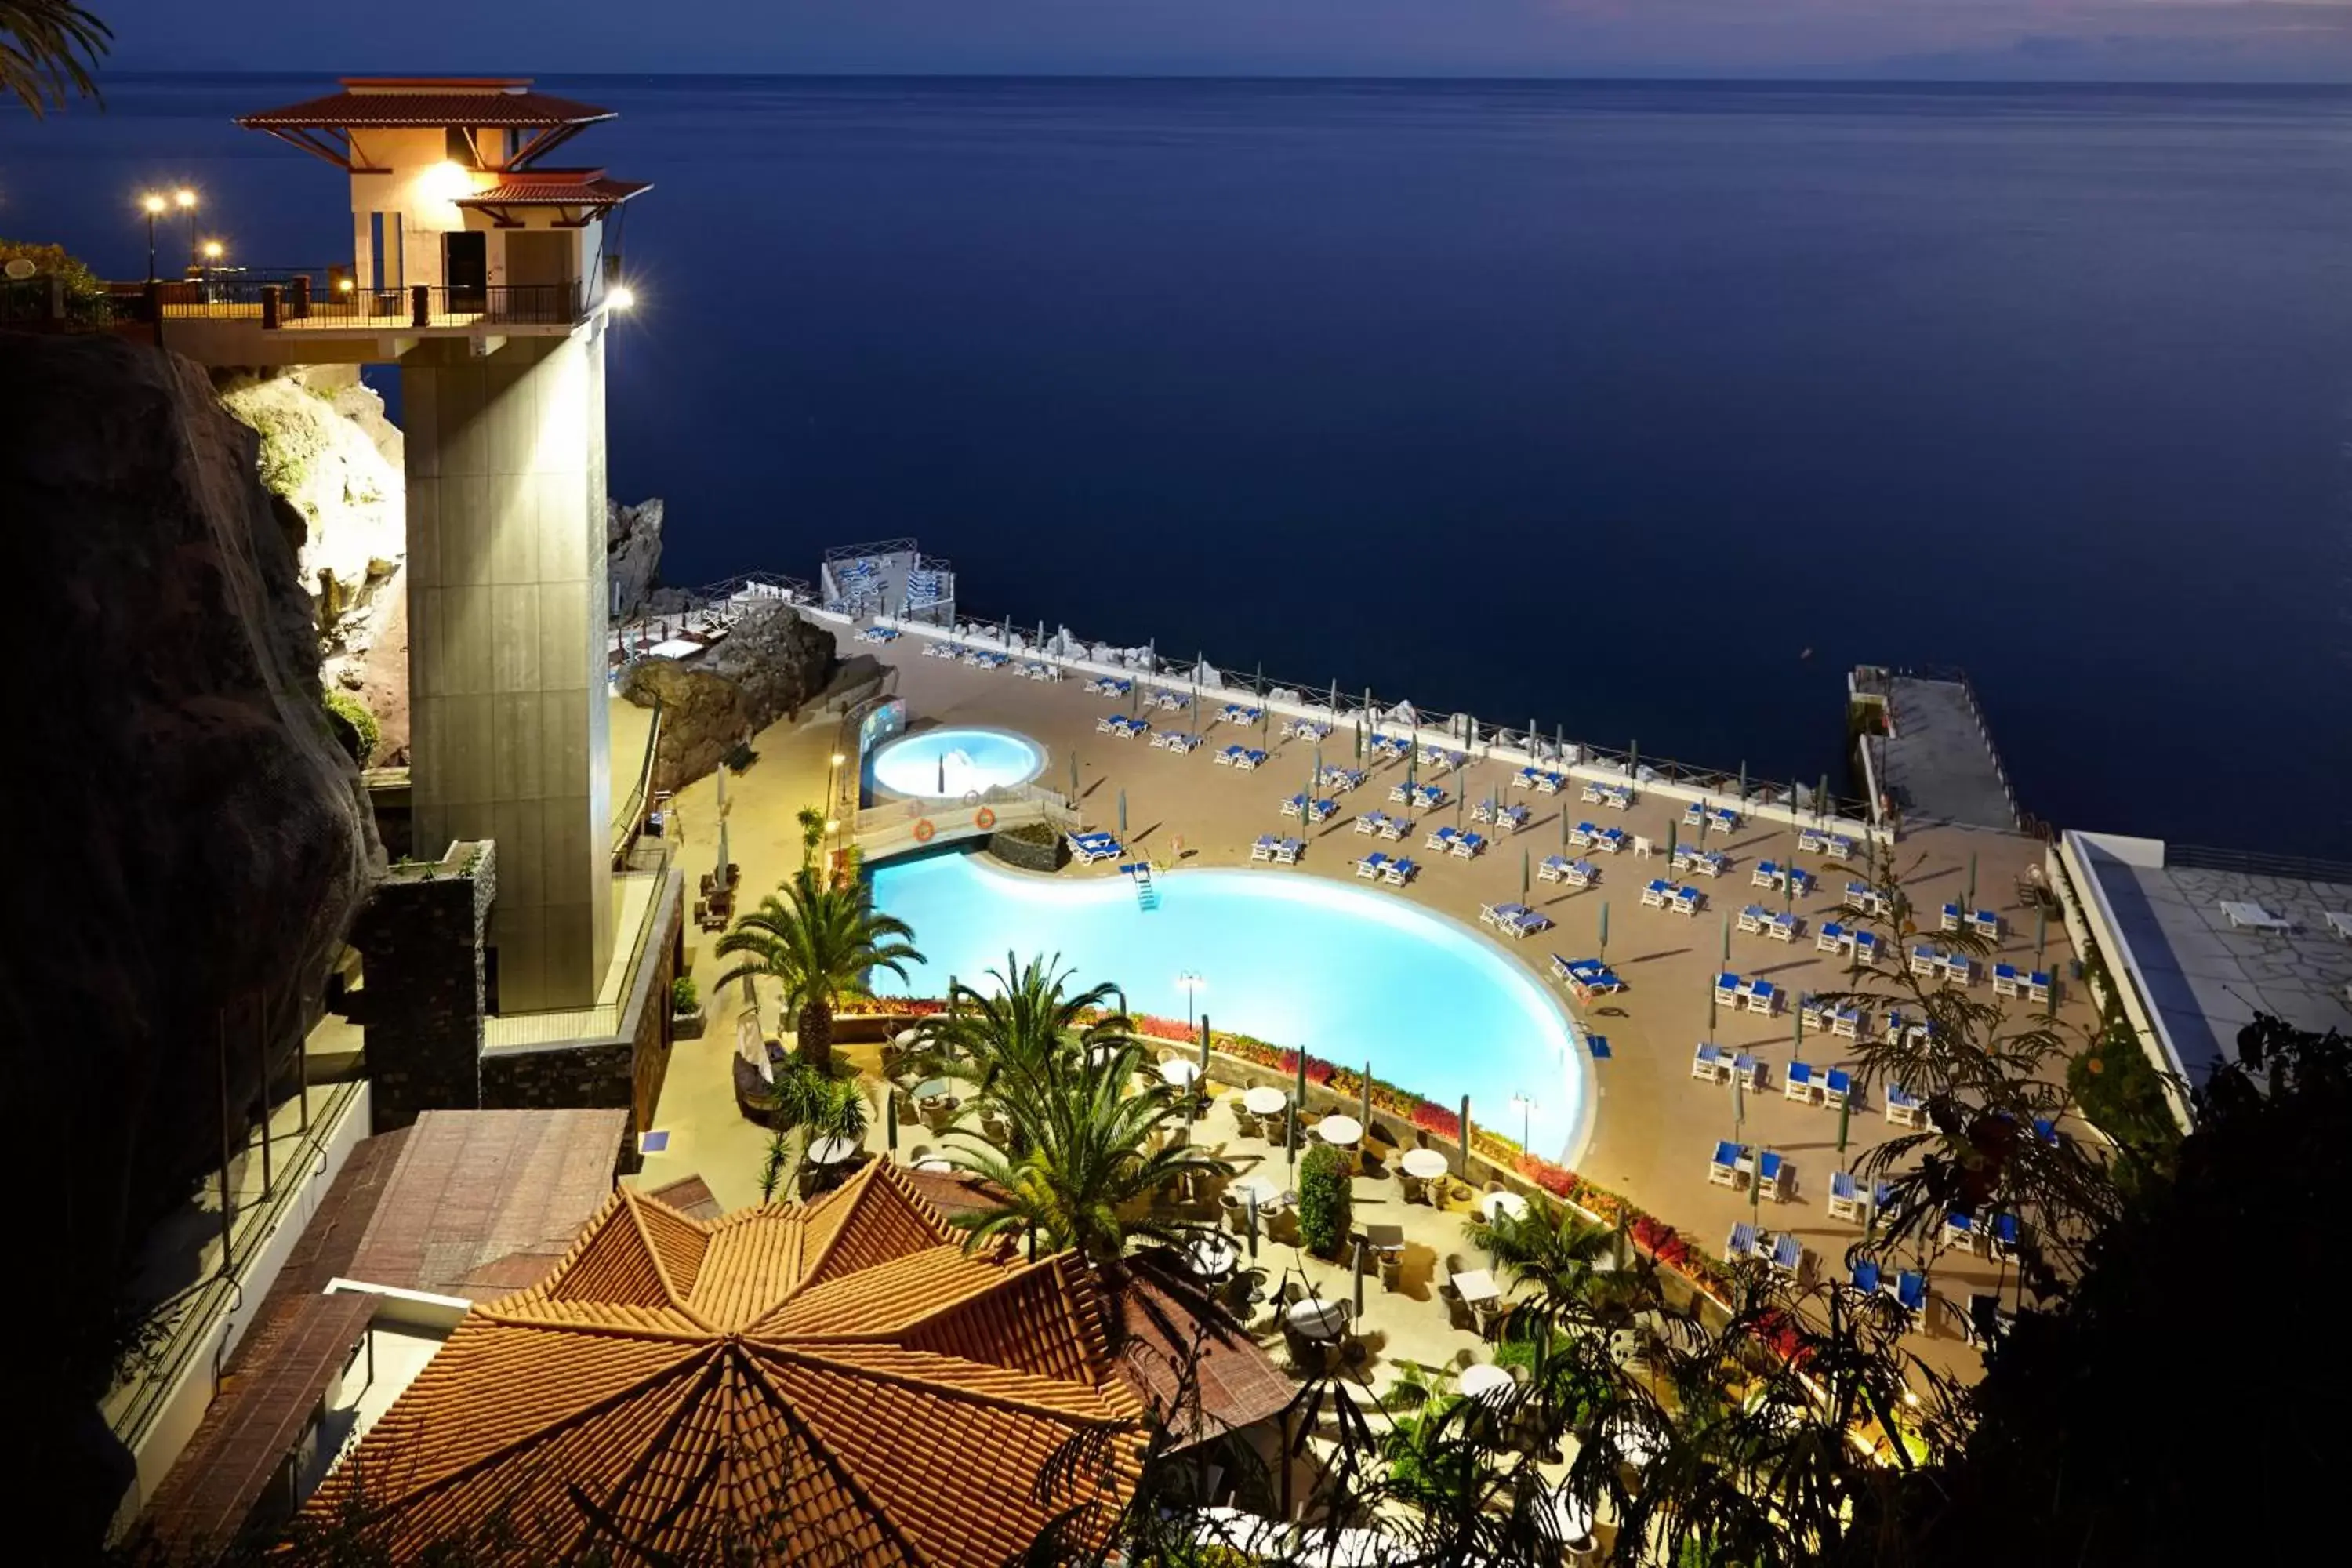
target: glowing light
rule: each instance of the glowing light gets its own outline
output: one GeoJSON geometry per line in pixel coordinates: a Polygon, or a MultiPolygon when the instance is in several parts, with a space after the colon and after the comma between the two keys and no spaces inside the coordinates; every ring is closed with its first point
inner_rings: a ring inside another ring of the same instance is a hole
{"type": "Polygon", "coordinates": [[[844,754],[836,752],[832,755],[830,761],[832,765],[837,767],[845,763],[845,758],[844,754]]]}
{"type": "Polygon", "coordinates": [[[615,311],[626,311],[633,308],[635,301],[634,290],[625,285],[614,287],[608,293],[607,300],[609,308],[615,311]]]}
{"type": "Polygon", "coordinates": [[[142,204],[143,210],[151,216],[163,214],[167,205],[163,196],[156,194],[148,194],[142,197],[142,204]]]}
{"type": "Polygon", "coordinates": [[[224,255],[224,246],[219,240],[205,240],[202,247],[202,253],[206,259],[216,261],[224,255]]]}
{"type": "Polygon", "coordinates": [[[174,197],[177,205],[184,210],[194,208],[197,203],[197,195],[194,190],[183,187],[176,192],[174,197]]]}
{"type": "Polygon", "coordinates": [[[444,160],[424,171],[417,181],[421,192],[428,197],[445,202],[453,202],[472,193],[475,182],[467,170],[453,161],[444,160]]]}
{"type": "Polygon", "coordinates": [[[336,286],[339,292],[351,292],[354,287],[353,280],[348,277],[341,277],[336,281],[336,286]]]}

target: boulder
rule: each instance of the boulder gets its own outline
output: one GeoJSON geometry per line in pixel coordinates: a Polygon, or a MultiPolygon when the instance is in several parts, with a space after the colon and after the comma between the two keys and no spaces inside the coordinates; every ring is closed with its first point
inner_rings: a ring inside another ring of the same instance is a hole
{"type": "Polygon", "coordinates": [[[356,770],[329,731],[310,586],[298,574],[304,520],[274,501],[257,474],[257,435],[225,411],[204,371],[182,359],[114,337],[0,335],[0,493],[8,496],[13,578],[26,612],[6,618],[8,667],[41,672],[40,692],[16,710],[4,795],[16,838],[6,941],[17,964],[6,997],[15,1155],[60,1212],[41,1240],[37,1289],[22,1295],[19,1330],[41,1353],[21,1358],[10,1388],[16,1418],[43,1434],[18,1480],[42,1507],[53,1543],[76,1539],[120,1489],[88,1425],[125,1337],[135,1259],[156,1222],[190,1201],[219,1157],[223,1103],[239,1140],[257,1103],[265,1058],[286,1086],[331,964],[383,860],[356,770]]]}
{"type": "Polygon", "coordinates": [[[624,618],[646,613],[652,605],[662,549],[665,504],[660,498],[652,498],[632,507],[607,499],[607,574],[614,617],[624,618]]]}
{"type": "Polygon", "coordinates": [[[662,725],[652,787],[671,791],[711,773],[735,746],[780,719],[796,719],[802,707],[827,689],[838,660],[833,631],[805,620],[786,604],[764,603],[746,607],[732,633],[709,652],[689,663],[646,658],[632,667],[622,687],[622,696],[640,706],[662,705],[662,725]]]}

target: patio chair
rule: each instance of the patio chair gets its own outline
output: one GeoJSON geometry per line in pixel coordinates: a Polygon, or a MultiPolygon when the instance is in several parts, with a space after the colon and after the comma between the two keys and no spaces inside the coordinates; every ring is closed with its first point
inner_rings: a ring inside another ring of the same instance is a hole
{"type": "Polygon", "coordinates": [[[1788,1067],[1784,1078],[1784,1099],[1810,1103],[1813,1101],[1818,1089],[1813,1066],[1801,1061],[1792,1060],[1788,1067]]]}

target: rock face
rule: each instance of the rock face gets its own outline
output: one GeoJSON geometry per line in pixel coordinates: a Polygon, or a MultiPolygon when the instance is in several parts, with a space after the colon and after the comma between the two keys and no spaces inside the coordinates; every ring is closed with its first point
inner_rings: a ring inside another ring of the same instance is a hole
{"type": "Polygon", "coordinates": [[[617,618],[642,614],[649,607],[657,580],[665,509],[663,500],[655,497],[632,507],[607,499],[607,574],[617,618]]]}
{"type": "MultiPolygon", "coordinates": [[[[185,1200],[219,1153],[221,1020],[232,1020],[226,1091],[236,1137],[258,1095],[261,1042],[289,1080],[310,1003],[382,860],[363,795],[324,718],[312,609],[299,570],[300,519],[257,479],[255,434],[225,413],[204,373],[184,361],[109,337],[0,336],[0,495],[5,495],[20,614],[7,617],[10,667],[42,678],[17,710],[4,797],[16,837],[7,937],[13,963],[5,997],[15,1154],[60,1211],[43,1239],[38,1289],[19,1298],[42,1353],[21,1359],[14,1384],[19,1416],[45,1433],[86,1433],[118,1343],[110,1324],[136,1249],[157,1217],[185,1200]]],[[[89,1506],[89,1452],[46,1440],[29,1486],[60,1521],[89,1506]]]]}
{"type": "Polygon", "coordinates": [[[806,621],[787,605],[776,604],[750,607],[727,639],[691,665],[648,658],[633,667],[621,693],[638,706],[662,705],[662,727],[653,787],[671,790],[711,773],[736,744],[780,718],[791,717],[828,686],[837,660],[833,632],[806,621]]]}
{"type": "Polygon", "coordinates": [[[257,434],[263,482],[304,519],[299,573],[312,601],[324,640],[324,676],[357,698],[377,719],[381,736],[372,760],[382,764],[406,762],[409,738],[404,437],[386,418],[381,398],[361,381],[354,366],[312,366],[257,378],[230,377],[221,388],[222,402],[257,434]]]}

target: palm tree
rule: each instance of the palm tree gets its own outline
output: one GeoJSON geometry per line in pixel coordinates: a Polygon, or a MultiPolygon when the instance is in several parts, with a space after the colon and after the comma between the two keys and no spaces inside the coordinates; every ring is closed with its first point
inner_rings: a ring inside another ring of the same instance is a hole
{"type": "Polygon", "coordinates": [[[68,0],[0,0],[0,88],[14,95],[38,118],[50,106],[62,108],[70,93],[96,99],[100,95],[90,69],[110,47],[111,30],[94,15],[68,0]]]}
{"type": "Polygon", "coordinates": [[[992,1101],[1019,1098],[1035,1090],[1056,1069],[1102,1052],[1141,1047],[1128,1017],[1102,1007],[1117,988],[1107,983],[1071,995],[1065,988],[1075,971],[1056,968],[1060,956],[1020,962],[1009,952],[1004,968],[987,972],[994,991],[988,994],[959,983],[951,988],[947,1014],[930,1019],[926,1029],[927,1059],[934,1071],[957,1070],[975,1083],[979,1099],[992,1101]]]}
{"type": "Polygon", "coordinates": [[[992,1237],[1024,1236],[1052,1249],[1073,1248],[1098,1272],[1112,1272],[1132,1237],[1177,1244],[1198,1236],[1200,1225],[1150,1213],[1150,1201],[1186,1177],[1223,1178],[1234,1168],[1206,1150],[1160,1134],[1186,1117],[1185,1101],[1164,1085],[1154,1083],[1139,1092],[1133,1087],[1140,1058],[1132,1042],[1097,1062],[1078,1053],[1050,1058],[1042,1074],[1017,1092],[995,1096],[1006,1123],[1001,1145],[975,1141],[950,1156],[1002,1192],[1001,1208],[956,1218],[975,1243],[992,1237]]]}
{"type": "Polygon", "coordinates": [[[773,979],[782,986],[784,1014],[796,1016],[797,1053],[830,1079],[833,1011],[842,997],[867,994],[867,973],[878,968],[906,978],[905,962],[923,963],[923,955],[908,942],[913,931],[905,922],[874,910],[866,885],[833,886],[804,867],[752,910],[741,915],[716,946],[720,956],[740,955],[741,961],[719,979],[719,987],[740,978],[750,987],[761,977],[773,979]]]}

